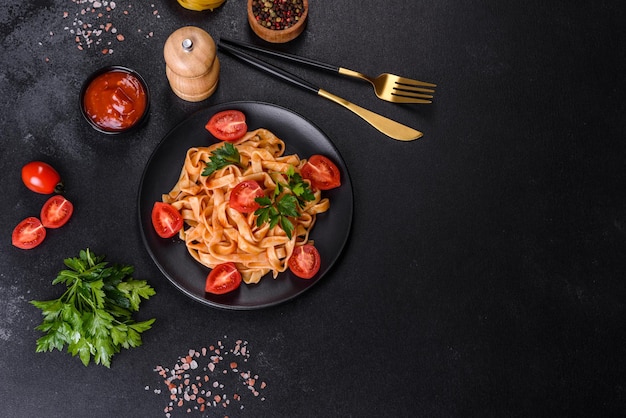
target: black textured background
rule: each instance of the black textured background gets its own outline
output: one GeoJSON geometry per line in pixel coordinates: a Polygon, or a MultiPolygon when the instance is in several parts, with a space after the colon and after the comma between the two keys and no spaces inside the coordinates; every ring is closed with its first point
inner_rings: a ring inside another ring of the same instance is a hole
{"type": "Polygon", "coordinates": [[[297,40],[277,48],[376,75],[387,71],[438,83],[436,102],[427,106],[397,105],[379,101],[366,84],[289,65],[285,66],[339,96],[425,131],[424,139],[407,144],[390,140],[344,109],[257,72],[223,54],[220,84],[215,94],[203,103],[185,103],[172,94],[166,79],[162,48],[169,34],[183,25],[199,25],[217,39],[222,35],[261,43],[247,26],[244,1],[230,0],[213,12],[187,12],[173,0],[119,0],[109,19],[83,15],[83,22],[112,23],[124,37],[122,43],[103,31],[101,44],[79,50],[71,30],[83,5],[67,0],[0,3],[0,152],[2,205],[0,259],[0,415],[10,417],[162,417],[170,399],[155,366],[173,367],[179,356],[223,340],[231,347],[238,338],[247,341],[250,355],[246,366],[268,384],[259,397],[251,396],[239,380],[231,379],[222,391],[247,395],[240,403],[200,411],[174,407],[174,417],[431,416],[625,416],[626,410],[625,362],[626,272],[625,19],[623,1],[422,1],[398,0],[346,2],[312,0],[307,29],[297,40]],[[198,109],[234,100],[258,100],[278,104],[306,116],[332,138],[350,170],[356,200],[352,236],[340,260],[323,281],[293,302],[257,312],[218,311],[187,299],[159,273],[141,242],[136,203],[141,173],[152,151],[168,131],[198,109]],[[158,294],[143,304],[140,319],[157,318],[154,328],[144,334],[144,346],[116,355],[111,369],[93,365],[87,368],[65,353],[34,353],[40,314],[28,301],[58,297],[61,289],[50,285],[64,260],[87,247],[115,262],[134,264],[137,278],[149,280],[158,294]],[[112,138],[94,132],[81,118],[77,103],[81,83],[94,69],[114,64],[132,67],[146,78],[153,94],[150,121],[134,135],[112,138]],[[37,214],[45,197],[29,192],[20,181],[20,166],[34,159],[46,160],[61,172],[76,210],[68,226],[50,233],[42,246],[28,252],[11,247],[10,232],[23,217],[37,214]]]}

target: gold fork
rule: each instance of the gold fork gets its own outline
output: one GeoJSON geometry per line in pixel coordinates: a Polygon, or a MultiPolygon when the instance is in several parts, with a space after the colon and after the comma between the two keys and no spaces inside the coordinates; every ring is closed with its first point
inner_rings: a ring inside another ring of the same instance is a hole
{"type": "Polygon", "coordinates": [[[380,99],[396,103],[410,103],[427,104],[432,103],[434,91],[436,84],[411,79],[387,73],[383,73],[376,77],[371,77],[359,72],[349,69],[325,63],[311,59],[277,51],[265,48],[244,42],[221,37],[220,41],[269,55],[332,72],[369,82],[374,88],[376,94],[380,99]]]}
{"type": "Polygon", "coordinates": [[[392,74],[384,73],[374,78],[350,69],[339,67],[337,73],[347,76],[364,80],[372,84],[376,94],[380,99],[397,103],[411,103],[428,104],[432,102],[435,84],[425,82],[402,77],[392,74]]]}

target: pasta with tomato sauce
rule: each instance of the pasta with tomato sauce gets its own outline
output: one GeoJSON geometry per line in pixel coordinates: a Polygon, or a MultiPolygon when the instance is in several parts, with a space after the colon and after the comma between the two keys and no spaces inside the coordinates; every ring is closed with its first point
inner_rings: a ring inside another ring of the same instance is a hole
{"type": "Polygon", "coordinates": [[[295,248],[310,242],[309,235],[315,223],[317,214],[327,211],[330,205],[328,198],[322,198],[321,191],[313,188],[311,199],[298,206],[298,216],[289,218],[293,225],[291,236],[278,224],[270,228],[269,221],[257,226],[257,216],[253,213],[243,213],[228,205],[234,188],[240,183],[251,180],[257,182],[264,191],[265,196],[279,196],[288,182],[290,170],[298,174],[307,161],[294,154],[285,156],[285,143],[265,128],[247,133],[233,144],[239,153],[241,165],[231,164],[218,169],[208,176],[201,175],[213,153],[225,143],[219,143],[206,147],[196,147],[188,149],[179,179],[170,192],[162,196],[163,201],[172,205],[179,211],[185,223],[179,234],[193,258],[209,268],[228,262],[234,262],[245,284],[258,283],[262,277],[271,272],[274,278],[288,268],[288,262],[295,248]]]}

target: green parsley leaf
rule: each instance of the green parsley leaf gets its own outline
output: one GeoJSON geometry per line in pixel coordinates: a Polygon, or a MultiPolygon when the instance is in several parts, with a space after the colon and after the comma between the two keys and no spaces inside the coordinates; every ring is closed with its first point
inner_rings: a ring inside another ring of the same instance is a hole
{"type": "Polygon", "coordinates": [[[296,218],[299,216],[298,207],[304,207],[307,202],[315,199],[314,194],[310,187],[295,170],[295,166],[290,166],[284,174],[287,178],[287,183],[278,181],[275,189],[271,197],[266,196],[254,199],[261,206],[253,213],[257,216],[256,223],[257,227],[261,227],[264,223],[269,223],[269,227],[274,228],[277,224],[282,228],[290,239],[295,228],[289,217],[296,218]]]}
{"type": "Polygon", "coordinates": [[[256,198],[255,201],[261,206],[253,213],[257,216],[256,225],[260,227],[267,222],[269,222],[269,227],[272,228],[279,224],[289,238],[291,239],[294,225],[287,217],[298,217],[299,215],[296,208],[297,200],[292,194],[285,194],[273,203],[269,198],[265,197],[256,198]]]}
{"type": "Polygon", "coordinates": [[[36,341],[36,352],[61,351],[67,346],[67,352],[73,356],[77,356],[86,367],[92,361],[110,368],[112,356],[122,350],[142,345],[141,333],[151,328],[155,319],[135,323],[131,313],[138,311],[141,300],[146,299],[155,294],[154,289],[149,286],[146,281],[136,280],[131,276],[134,271],[133,266],[121,265],[108,266],[103,256],[96,256],[88,249],[80,251],[79,257],[64,259],[64,264],[68,269],[60,271],[52,284],[64,283],[68,288],[59,299],[45,301],[30,301],[31,304],[42,311],[43,322],[34,329],[46,333],[36,341]]]}
{"type": "Polygon", "coordinates": [[[138,311],[141,300],[141,298],[147,299],[155,294],[154,289],[149,286],[146,281],[132,280],[132,279],[125,282],[121,282],[118,286],[118,290],[124,295],[124,299],[130,302],[130,309],[134,311],[138,311]]]}
{"type": "Polygon", "coordinates": [[[268,197],[264,196],[263,197],[259,197],[254,200],[258,203],[260,204],[258,205],[265,206],[269,206],[272,204],[272,200],[268,197]]]}
{"type": "Polygon", "coordinates": [[[281,228],[285,231],[286,235],[291,239],[294,228],[294,226],[292,222],[285,216],[281,216],[280,219],[281,228]]]}
{"type": "Polygon", "coordinates": [[[231,143],[225,142],[223,146],[218,148],[213,151],[205,168],[201,174],[203,176],[209,176],[216,171],[229,165],[236,165],[241,166],[241,162],[240,155],[236,147],[231,143]]]}
{"type": "Polygon", "coordinates": [[[287,194],[283,196],[276,202],[276,206],[281,215],[295,217],[299,216],[296,207],[297,203],[297,199],[292,195],[287,194]]]}
{"type": "Polygon", "coordinates": [[[314,200],[315,198],[314,194],[308,183],[305,182],[299,173],[295,172],[295,168],[291,166],[286,173],[288,178],[288,182],[287,186],[298,199],[298,203],[302,208],[306,203],[306,202],[314,200]]]}

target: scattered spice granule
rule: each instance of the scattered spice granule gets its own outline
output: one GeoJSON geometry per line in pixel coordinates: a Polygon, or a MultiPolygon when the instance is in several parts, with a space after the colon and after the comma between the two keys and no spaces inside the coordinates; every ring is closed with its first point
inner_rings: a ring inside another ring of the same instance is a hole
{"type": "MultiPolygon", "coordinates": [[[[260,394],[267,386],[266,382],[261,380],[258,375],[249,370],[240,371],[248,362],[251,357],[251,352],[247,348],[248,342],[238,339],[231,348],[227,348],[221,340],[216,344],[196,350],[191,348],[186,354],[180,356],[172,367],[157,366],[153,369],[163,381],[168,395],[167,406],[163,408],[166,418],[170,418],[175,408],[190,413],[195,411],[202,412],[209,408],[217,408],[226,409],[232,407],[244,410],[244,401],[265,401],[265,397],[260,394]]],[[[156,388],[153,393],[160,395],[162,391],[156,388]]],[[[145,390],[150,390],[150,386],[145,386],[145,390]]]]}
{"type": "MultiPolygon", "coordinates": [[[[125,40],[126,36],[118,31],[116,24],[121,18],[129,26],[138,20],[131,17],[131,11],[135,12],[130,0],[117,2],[108,0],[70,0],[75,6],[75,10],[65,10],[61,13],[64,20],[73,16],[73,21],[71,25],[67,25],[63,28],[75,41],[77,50],[84,51],[94,48],[104,54],[113,54],[113,48],[101,48],[102,45],[110,45],[112,38],[120,42],[125,40]]],[[[161,18],[154,4],[150,4],[152,15],[161,18]]],[[[154,35],[151,30],[146,38],[150,38],[154,35]]],[[[50,31],[50,36],[54,35],[50,31]]]]}

